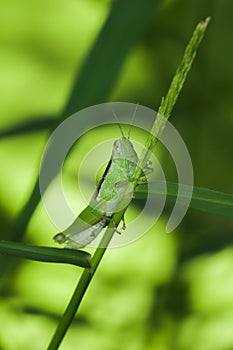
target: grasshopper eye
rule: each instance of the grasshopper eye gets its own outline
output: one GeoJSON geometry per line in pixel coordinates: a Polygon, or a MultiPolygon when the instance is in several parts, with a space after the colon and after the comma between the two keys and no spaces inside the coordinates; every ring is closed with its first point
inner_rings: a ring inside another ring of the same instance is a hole
{"type": "Polygon", "coordinates": [[[121,149],[121,146],[119,140],[116,140],[114,143],[114,148],[117,153],[120,153],[121,149]]]}

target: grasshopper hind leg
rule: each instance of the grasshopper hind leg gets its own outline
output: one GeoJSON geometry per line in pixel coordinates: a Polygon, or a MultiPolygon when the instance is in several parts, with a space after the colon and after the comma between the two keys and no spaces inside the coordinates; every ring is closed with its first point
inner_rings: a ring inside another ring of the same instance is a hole
{"type": "Polygon", "coordinates": [[[123,225],[122,226],[119,230],[118,228],[117,225],[112,216],[103,215],[103,218],[107,220],[109,224],[111,221],[113,225],[115,230],[116,230],[116,233],[121,234],[121,231],[120,230],[124,230],[126,229],[126,225],[124,215],[123,216],[121,220],[123,225]]]}
{"type": "Polygon", "coordinates": [[[119,229],[118,229],[114,220],[112,220],[116,230],[116,233],[121,234],[122,233],[121,230],[125,230],[126,228],[125,218],[123,214],[122,220],[121,218],[122,223],[122,227],[119,229]]]}

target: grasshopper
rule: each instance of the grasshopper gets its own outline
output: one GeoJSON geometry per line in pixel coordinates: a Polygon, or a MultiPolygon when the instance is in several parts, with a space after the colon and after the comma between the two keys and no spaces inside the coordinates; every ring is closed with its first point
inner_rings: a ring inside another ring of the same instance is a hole
{"type": "MultiPolygon", "coordinates": [[[[84,209],[70,226],[65,230],[55,235],[54,240],[59,243],[66,243],[66,248],[71,248],[75,249],[84,247],[96,238],[97,235],[111,222],[114,214],[118,211],[127,207],[133,197],[135,184],[134,186],[135,179],[133,179],[133,175],[138,163],[138,157],[133,145],[130,140],[130,128],[126,139],[120,124],[118,123],[122,136],[123,137],[114,141],[112,154],[104,173],[91,200],[89,205],[84,209]]],[[[123,229],[125,229],[125,225],[124,218],[122,218],[123,224],[123,229]]]]}

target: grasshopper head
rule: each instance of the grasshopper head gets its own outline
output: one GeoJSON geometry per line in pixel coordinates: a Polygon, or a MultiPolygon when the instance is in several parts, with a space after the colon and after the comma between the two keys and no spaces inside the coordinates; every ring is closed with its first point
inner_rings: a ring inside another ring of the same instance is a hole
{"type": "Polygon", "coordinates": [[[133,146],[133,145],[130,140],[124,137],[118,139],[114,142],[112,155],[112,159],[115,159],[120,158],[129,160],[131,162],[136,163],[138,162],[138,158],[133,146]]]}

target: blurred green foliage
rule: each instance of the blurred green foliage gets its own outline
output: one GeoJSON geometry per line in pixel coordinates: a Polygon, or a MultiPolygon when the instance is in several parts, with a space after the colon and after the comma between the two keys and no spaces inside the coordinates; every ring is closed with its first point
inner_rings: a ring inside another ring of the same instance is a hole
{"type": "MultiPolygon", "coordinates": [[[[233,348],[232,326],[233,322],[233,224],[231,219],[190,210],[179,227],[172,235],[165,235],[166,211],[154,229],[141,239],[129,246],[108,251],[89,289],[81,308],[80,315],[75,321],[61,346],[65,350],[77,348],[88,349],[189,350],[229,350],[233,348]]],[[[196,185],[230,193],[233,193],[232,180],[233,167],[232,156],[233,103],[231,98],[233,89],[233,44],[231,38],[233,27],[232,17],[233,5],[231,0],[165,0],[160,2],[148,18],[145,30],[138,34],[137,40],[125,58],[114,86],[103,101],[125,101],[137,103],[156,109],[170,82],[193,28],[200,19],[211,16],[212,20],[182,94],[174,110],[171,120],[182,136],[190,152],[193,163],[196,185]]],[[[0,1],[0,92],[0,131],[28,120],[47,119],[53,120],[62,113],[74,82],[74,74],[81,72],[85,60],[111,9],[111,2],[105,0],[41,1],[37,3],[26,0],[19,1],[0,1]]],[[[45,349],[77,282],[80,272],[75,267],[46,264],[17,260],[12,271],[5,276],[0,286],[0,348],[4,350],[45,349]]],[[[8,232],[16,215],[27,200],[38,173],[41,157],[48,135],[47,129],[0,140],[0,205],[1,239],[10,239],[8,232]]],[[[52,236],[56,229],[49,220],[40,203],[30,222],[25,240],[42,245],[52,245],[52,236]]],[[[67,183],[68,195],[80,211],[86,203],[77,202],[73,189],[76,183],[74,163],[77,150],[67,163],[67,183]]],[[[168,179],[176,181],[173,166],[167,159],[164,150],[158,147],[158,154],[168,179]]],[[[89,141],[84,140],[78,145],[85,155],[89,141]]],[[[90,81],[96,90],[96,96],[102,81],[90,81]]],[[[91,165],[87,173],[87,187],[91,171],[91,165]]]]}

